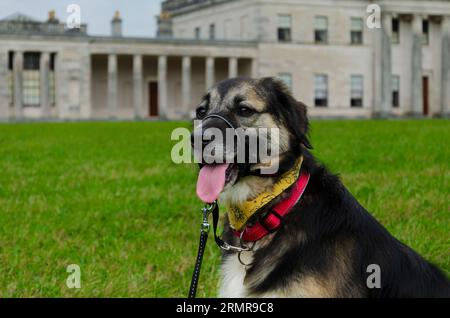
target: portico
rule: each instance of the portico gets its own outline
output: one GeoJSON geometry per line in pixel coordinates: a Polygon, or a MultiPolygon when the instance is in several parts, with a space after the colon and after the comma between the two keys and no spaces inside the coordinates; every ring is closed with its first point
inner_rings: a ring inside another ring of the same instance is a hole
{"type": "Polygon", "coordinates": [[[449,75],[449,65],[450,53],[449,44],[450,16],[420,13],[414,13],[402,12],[398,13],[386,12],[383,16],[384,31],[378,31],[390,35],[385,37],[377,51],[380,56],[379,63],[375,63],[375,70],[379,72],[382,81],[380,95],[381,104],[380,112],[397,115],[422,116],[434,116],[447,114],[450,103],[448,91],[450,86],[449,75]],[[393,104],[392,95],[393,84],[391,80],[396,76],[400,79],[399,90],[399,107],[388,107],[393,104]],[[393,36],[392,31],[393,19],[397,19],[399,28],[397,35],[393,36]]]}
{"type": "Polygon", "coordinates": [[[212,86],[215,82],[231,77],[252,75],[252,67],[256,54],[255,47],[247,44],[238,49],[222,47],[220,43],[208,46],[202,46],[188,41],[166,44],[149,41],[134,43],[132,39],[117,41],[99,37],[93,40],[86,56],[75,63],[70,61],[79,53],[66,48],[53,51],[47,49],[52,46],[51,39],[46,43],[29,42],[19,50],[2,52],[0,74],[7,84],[11,75],[13,91],[2,85],[0,93],[0,106],[7,111],[2,111],[2,115],[9,119],[48,118],[139,119],[157,118],[164,119],[189,118],[206,89],[212,86]],[[8,70],[8,62],[12,66],[8,70]]]}
{"type": "Polygon", "coordinates": [[[91,104],[94,118],[120,118],[124,119],[167,118],[189,118],[206,90],[211,87],[214,83],[224,79],[239,76],[251,76],[252,57],[236,57],[187,55],[181,56],[174,55],[130,54],[117,53],[115,54],[93,54],[91,58],[92,75],[93,81],[91,94],[92,98],[91,104]],[[103,78],[107,78],[105,88],[104,84],[103,78]]]}

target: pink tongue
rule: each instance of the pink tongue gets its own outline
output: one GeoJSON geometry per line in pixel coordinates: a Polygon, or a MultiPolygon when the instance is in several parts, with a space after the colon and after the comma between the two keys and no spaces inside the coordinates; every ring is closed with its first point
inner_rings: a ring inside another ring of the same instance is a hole
{"type": "Polygon", "coordinates": [[[196,191],[198,196],[203,202],[207,203],[211,203],[215,201],[218,197],[220,193],[223,189],[225,184],[225,178],[226,170],[230,164],[216,164],[214,165],[205,165],[200,171],[198,176],[197,187],[196,191]]]}

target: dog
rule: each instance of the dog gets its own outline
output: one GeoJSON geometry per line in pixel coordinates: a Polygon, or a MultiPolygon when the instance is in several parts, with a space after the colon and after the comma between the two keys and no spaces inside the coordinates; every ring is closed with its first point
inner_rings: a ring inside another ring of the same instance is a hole
{"type": "MultiPolygon", "coordinates": [[[[222,255],[220,297],[366,297],[370,298],[429,297],[450,297],[450,281],[441,271],[410,248],[396,239],[364,209],[345,187],[338,177],[317,161],[310,152],[311,146],[308,136],[309,128],[306,105],[295,100],[285,85],[275,78],[252,79],[248,78],[233,78],[221,82],[209,90],[196,110],[196,119],[202,122],[201,130],[193,133],[202,135],[209,127],[224,131],[229,128],[278,128],[278,145],[277,173],[261,174],[261,168],[274,162],[250,162],[222,164],[200,162],[200,169],[196,192],[206,202],[216,199],[228,209],[222,237],[228,244],[242,248],[224,250],[222,255]],[[298,200],[282,217],[278,215],[280,222],[276,228],[266,228],[263,236],[248,243],[241,234],[263,221],[280,202],[290,200],[294,193],[292,182],[283,188],[279,183],[289,173],[297,178],[305,177],[298,200]],[[262,194],[270,194],[270,200],[251,215],[233,215],[245,204],[258,201],[262,194]],[[275,187],[282,188],[281,193],[272,193],[275,187]]],[[[222,149],[223,156],[235,153],[236,149],[223,149],[224,143],[214,149],[222,149]]],[[[221,141],[202,138],[202,148],[221,141]]]]}

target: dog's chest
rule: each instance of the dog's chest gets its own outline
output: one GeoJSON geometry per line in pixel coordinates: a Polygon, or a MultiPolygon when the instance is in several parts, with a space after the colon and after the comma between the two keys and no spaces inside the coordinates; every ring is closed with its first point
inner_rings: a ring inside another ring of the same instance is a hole
{"type": "Polygon", "coordinates": [[[222,277],[221,278],[221,284],[219,293],[220,297],[229,298],[240,298],[247,297],[248,293],[247,289],[244,285],[244,281],[246,273],[245,267],[240,263],[236,254],[233,255],[227,256],[224,258],[221,270],[222,277]]]}
{"type": "MultiPolygon", "coordinates": [[[[225,298],[234,298],[257,297],[286,297],[283,295],[275,291],[262,295],[253,295],[249,289],[245,286],[244,281],[247,273],[245,267],[239,260],[237,254],[236,254],[225,257],[221,269],[222,277],[220,289],[219,296],[225,298]]],[[[249,264],[254,260],[250,252],[246,253],[244,252],[241,256],[241,259],[245,264],[249,264]]]]}
{"type": "MultiPolygon", "coordinates": [[[[265,298],[306,297],[335,297],[335,286],[329,282],[322,281],[313,275],[304,275],[300,276],[294,275],[290,278],[290,283],[282,288],[276,288],[270,289],[263,293],[254,294],[244,283],[247,273],[244,265],[239,260],[237,254],[224,257],[221,270],[221,282],[219,296],[225,298],[239,298],[256,297],[265,298]]],[[[258,277],[251,277],[250,281],[257,281],[262,282],[270,273],[270,266],[265,266],[264,270],[260,271],[258,277]]],[[[253,257],[249,256],[240,258],[247,264],[251,263],[253,257]]]]}
{"type": "MultiPolygon", "coordinates": [[[[223,258],[221,270],[221,283],[219,293],[220,297],[229,298],[262,297],[283,297],[283,295],[274,291],[270,291],[267,295],[255,295],[249,287],[248,284],[255,286],[262,282],[273,269],[273,267],[265,262],[263,263],[270,266],[264,266],[263,270],[259,270],[258,273],[253,272],[251,277],[247,277],[246,281],[247,272],[245,264],[250,264],[254,263],[254,256],[257,251],[269,244],[273,237],[273,234],[269,234],[260,240],[254,243],[252,247],[252,251],[243,251],[239,258],[237,253],[226,255],[223,258]]],[[[275,265],[272,261],[268,263],[275,265]]]]}

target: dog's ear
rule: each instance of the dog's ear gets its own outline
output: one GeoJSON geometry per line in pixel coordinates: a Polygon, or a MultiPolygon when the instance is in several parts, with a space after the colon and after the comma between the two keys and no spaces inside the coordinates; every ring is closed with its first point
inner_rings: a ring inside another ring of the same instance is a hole
{"type": "Polygon", "coordinates": [[[307,114],[307,107],[303,102],[297,101],[290,95],[291,100],[294,104],[294,116],[290,117],[292,121],[288,120],[288,124],[294,127],[298,127],[300,131],[297,131],[297,137],[300,138],[302,144],[308,149],[312,149],[312,146],[310,142],[308,137],[309,131],[309,122],[307,114]],[[298,124],[300,121],[300,125],[298,124]]]}
{"type": "Polygon", "coordinates": [[[290,91],[282,81],[271,77],[261,79],[261,84],[264,88],[266,96],[269,98],[272,110],[276,115],[283,118],[283,120],[287,125],[289,129],[297,140],[307,148],[312,149],[311,145],[308,138],[309,126],[309,121],[307,115],[307,108],[305,104],[296,100],[292,95],[290,91]]]}

